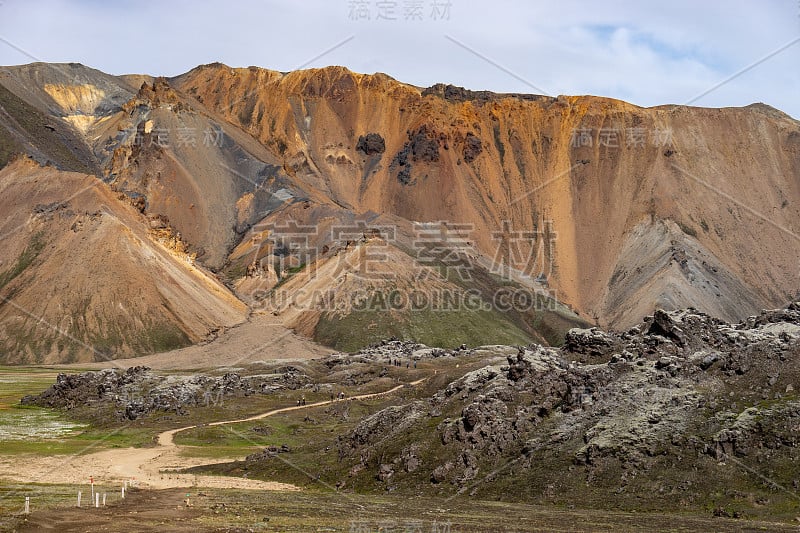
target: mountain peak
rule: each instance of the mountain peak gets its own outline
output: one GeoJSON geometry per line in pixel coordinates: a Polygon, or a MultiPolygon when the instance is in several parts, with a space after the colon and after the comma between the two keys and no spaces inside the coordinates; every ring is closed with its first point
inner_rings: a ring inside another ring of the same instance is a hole
{"type": "MultiPolygon", "coordinates": [[[[361,74],[339,65],[284,73],[257,67],[235,68],[213,62],[176,77],[112,76],[87,68],[38,65],[0,69],[0,163],[19,151],[62,169],[96,173],[115,196],[114,209],[135,209],[130,223],[145,228],[149,240],[178,254],[182,269],[211,269],[226,285],[186,286],[190,299],[164,289],[165,306],[153,316],[180,329],[182,342],[198,340],[204,323],[210,333],[229,316],[223,309],[183,329],[170,301],[197,302],[207,289],[266,313],[265,295],[284,295],[291,303],[310,288],[334,298],[310,300],[310,308],[293,309],[291,326],[319,340],[349,335],[348,347],[386,335],[430,335],[442,340],[456,315],[461,325],[484,322],[495,327],[475,327],[490,341],[512,331],[515,339],[560,344],[567,329],[586,320],[616,328],[628,327],[657,306],[692,306],[733,321],[756,309],[779,305],[796,293],[800,197],[797,185],[800,126],[762,103],[732,110],[674,106],[643,108],[614,99],[589,96],[548,96],[475,91],[444,83],[422,89],[381,74],[361,74]],[[406,308],[355,312],[360,306],[344,305],[343,315],[324,306],[340,303],[362,286],[389,298],[414,286],[417,276],[440,276],[442,283],[416,284],[448,302],[469,288],[480,306],[460,315],[435,309],[408,316],[406,308]],[[391,276],[401,267],[412,274],[379,281],[360,280],[372,267],[369,256],[382,250],[392,268],[370,273],[391,276]],[[334,271],[341,260],[357,265],[322,279],[309,277],[320,269],[334,271]],[[376,230],[387,238],[362,247],[362,236],[376,230]],[[430,256],[432,250],[456,247],[452,255],[430,256]]],[[[110,351],[131,356],[132,340],[121,334],[110,351]]],[[[9,199],[0,208],[24,221],[30,215],[9,199]]],[[[30,207],[45,206],[58,202],[57,187],[30,207]]],[[[12,265],[24,247],[5,252],[0,261],[12,265]]],[[[18,174],[6,168],[1,178],[14,182],[18,174]]],[[[46,280],[56,274],[43,270],[38,275],[46,280]]]]}

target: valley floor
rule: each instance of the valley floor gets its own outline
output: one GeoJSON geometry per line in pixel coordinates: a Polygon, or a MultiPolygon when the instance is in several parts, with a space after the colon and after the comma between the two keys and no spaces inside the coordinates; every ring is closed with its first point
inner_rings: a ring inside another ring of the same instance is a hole
{"type": "MultiPolygon", "coordinates": [[[[177,434],[198,426],[188,426],[181,428],[167,430],[157,435],[155,448],[116,448],[65,457],[28,457],[29,460],[21,461],[19,457],[0,457],[0,479],[7,479],[22,483],[84,484],[88,472],[108,483],[115,482],[119,485],[128,480],[135,480],[138,486],[156,489],[195,487],[283,491],[295,491],[300,489],[290,484],[224,476],[212,476],[175,473],[180,470],[215,463],[219,461],[188,456],[182,452],[191,447],[175,445],[174,438],[177,434]]],[[[399,385],[382,392],[363,394],[340,400],[325,400],[302,405],[274,409],[249,417],[213,422],[206,426],[221,426],[264,419],[279,414],[316,408],[336,403],[371,399],[393,393],[404,387],[418,385],[423,379],[404,385],[399,385]]]]}
{"type": "Polygon", "coordinates": [[[133,358],[94,363],[81,363],[63,366],[67,367],[92,369],[113,368],[126,368],[134,366],[147,366],[154,369],[164,370],[216,368],[241,366],[265,361],[288,360],[293,361],[324,357],[334,351],[289,330],[280,320],[270,316],[254,315],[248,321],[223,331],[213,341],[163,353],[157,353],[133,358]]]}
{"type": "MultiPolygon", "coordinates": [[[[268,531],[796,531],[799,520],[797,456],[800,303],[783,310],[766,311],[734,327],[693,311],[656,314],[630,333],[614,334],[592,329],[571,331],[564,348],[498,346],[445,350],[402,341],[386,341],[363,351],[317,358],[241,363],[227,359],[237,351],[231,348],[201,373],[161,370],[138,368],[79,373],[74,367],[57,376],[51,368],[0,367],[0,530],[268,531]],[[108,496],[108,507],[91,507],[89,477],[94,476],[95,490],[108,496]],[[123,501],[120,490],[125,481],[134,485],[123,501]],[[25,497],[30,497],[31,515],[21,515],[25,497]],[[84,506],[76,508],[77,491],[83,491],[84,506]]],[[[212,345],[234,347],[225,332],[212,345]]],[[[246,328],[264,327],[260,319],[249,322],[246,328]]]]}
{"type": "Polygon", "coordinates": [[[326,531],[451,533],[492,531],[521,532],[628,531],[632,532],[671,531],[796,531],[797,527],[780,523],[697,517],[675,514],[610,512],[606,511],[555,508],[483,501],[461,498],[449,500],[311,492],[293,493],[201,489],[188,492],[189,507],[185,488],[164,490],[133,490],[127,498],[98,509],[65,505],[58,508],[35,511],[26,518],[17,517],[14,527],[21,532],[33,532],[57,529],[63,533],[91,531],[182,532],[212,531],[219,532],[260,531],[326,531]]]}

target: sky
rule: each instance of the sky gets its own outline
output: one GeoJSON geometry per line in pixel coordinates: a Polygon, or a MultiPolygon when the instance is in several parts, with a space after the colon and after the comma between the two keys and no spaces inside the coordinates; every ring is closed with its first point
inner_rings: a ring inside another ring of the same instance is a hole
{"type": "Polygon", "coordinates": [[[219,61],[233,67],[255,65],[282,71],[339,64],[361,73],[385,72],[398,80],[420,86],[446,82],[472,89],[557,95],[591,94],[622,99],[638,105],[687,104],[711,107],[742,106],[761,101],[800,119],[800,0],[678,0],[664,1],[630,0],[545,2],[537,0],[230,0],[224,1],[0,0],[0,64],[7,65],[37,61],[81,63],[112,74],[137,73],[174,76],[201,64],[219,61]]]}

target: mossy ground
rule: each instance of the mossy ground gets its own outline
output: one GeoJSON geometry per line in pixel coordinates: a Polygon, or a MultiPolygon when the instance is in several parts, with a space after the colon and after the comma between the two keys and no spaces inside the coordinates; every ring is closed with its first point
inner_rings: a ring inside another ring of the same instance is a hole
{"type": "Polygon", "coordinates": [[[43,233],[40,232],[33,235],[29,243],[17,259],[13,266],[0,274],[0,289],[2,289],[9,283],[17,277],[28,268],[39,255],[46,244],[43,233]]]}
{"type": "MultiPolygon", "coordinates": [[[[474,484],[459,494],[458,487],[447,483],[431,484],[427,468],[411,474],[399,467],[388,494],[387,484],[378,480],[373,459],[365,471],[349,474],[358,457],[340,457],[338,439],[365,417],[386,407],[428,398],[458,376],[486,364],[480,357],[462,357],[457,362],[449,358],[421,362],[417,369],[391,368],[388,375],[359,388],[339,387],[349,395],[386,390],[399,380],[407,382],[428,376],[425,382],[392,395],[359,401],[344,401],[254,421],[222,426],[202,426],[179,433],[175,438],[185,456],[218,459],[220,463],[188,471],[294,483],[304,490],[299,494],[257,494],[233,491],[208,491],[195,525],[201,529],[223,524],[245,527],[258,523],[261,530],[347,530],[360,519],[376,528],[379,515],[394,520],[421,520],[431,527],[433,517],[446,518],[457,531],[553,529],[558,520],[584,520],[570,529],[643,529],[648,525],[708,529],[760,528],[756,520],[790,522],[800,511],[793,497],[731,461],[723,463],[710,457],[692,458],[692,469],[686,470],[686,460],[672,453],[657,457],[644,468],[611,459],[596,466],[591,474],[572,460],[580,442],[566,442],[557,454],[538,452],[526,457],[512,450],[504,457],[481,457],[480,472],[474,484]],[[291,451],[265,461],[247,463],[231,460],[273,446],[289,445],[291,451]],[[738,521],[711,518],[715,509],[744,518],[738,521]],[[631,480],[623,491],[618,490],[620,478],[627,471],[631,480]]],[[[188,414],[160,413],[135,422],[119,421],[108,412],[88,409],[59,414],[91,425],[79,434],[52,441],[45,440],[3,444],[4,455],[78,453],[116,446],[151,446],[153,437],[164,429],[247,416],[278,407],[294,405],[304,395],[309,403],[329,398],[330,391],[287,390],[276,394],[230,399],[208,407],[190,409],[188,414]]],[[[406,447],[416,444],[422,465],[435,465],[451,458],[455,450],[438,442],[436,425],[445,418],[460,416],[453,410],[414,424],[400,435],[376,444],[373,450],[378,462],[395,457],[406,447]]],[[[13,408],[14,398],[44,388],[54,376],[50,369],[9,369],[0,382],[0,399],[13,408]]],[[[793,458],[787,456],[757,467],[783,486],[792,486],[793,458]]],[[[61,507],[75,488],[32,488],[41,491],[48,506],[61,507]]],[[[312,365],[308,371],[319,379],[324,371],[312,365]]],[[[772,523],[767,529],[780,529],[772,523]]]]}
{"type": "Polygon", "coordinates": [[[525,345],[531,342],[531,336],[495,311],[479,309],[477,310],[413,310],[406,312],[372,311],[355,311],[343,317],[331,316],[323,316],[318,323],[315,333],[316,340],[337,350],[356,351],[388,337],[393,337],[403,340],[411,340],[431,346],[453,349],[463,344],[470,346],[493,344],[525,345]]]}
{"type": "Polygon", "coordinates": [[[22,147],[10,133],[8,130],[1,126],[0,127],[0,168],[5,167],[11,160],[14,156],[22,151],[22,147]]]}

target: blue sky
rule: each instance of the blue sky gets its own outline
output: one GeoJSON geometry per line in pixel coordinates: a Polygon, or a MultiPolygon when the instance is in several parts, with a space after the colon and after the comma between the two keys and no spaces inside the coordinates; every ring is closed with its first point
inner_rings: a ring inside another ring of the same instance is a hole
{"type": "Polygon", "coordinates": [[[400,80],[422,86],[444,81],[474,89],[557,94],[593,94],[620,98],[642,106],[687,102],[710,107],[737,106],[762,101],[800,119],[800,4],[797,0],[727,1],[684,1],[658,2],[615,0],[600,2],[563,0],[558,2],[493,0],[328,0],[119,2],[92,0],[0,0],[0,64],[19,64],[33,61],[78,62],[115,74],[128,73],[176,75],[199,64],[219,61],[232,66],[256,65],[286,71],[301,67],[343,65],[360,72],[384,72],[400,80]]]}

